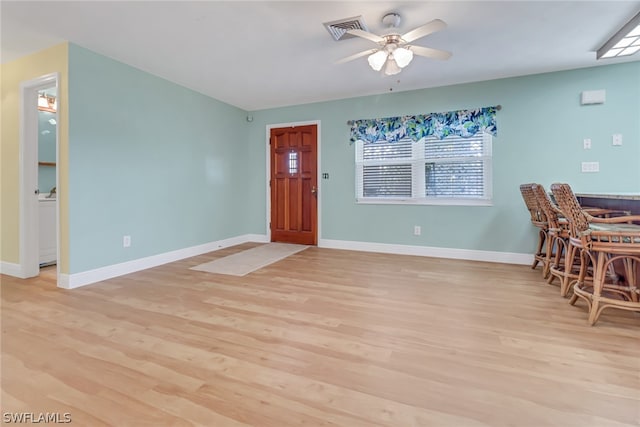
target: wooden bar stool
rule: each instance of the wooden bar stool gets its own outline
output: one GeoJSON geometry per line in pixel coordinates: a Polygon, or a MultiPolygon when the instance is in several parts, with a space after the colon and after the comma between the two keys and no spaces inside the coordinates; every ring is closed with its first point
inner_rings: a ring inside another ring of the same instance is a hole
{"type": "Polygon", "coordinates": [[[532,190],[540,208],[544,213],[548,223],[547,238],[547,247],[546,251],[549,274],[547,280],[550,285],[557,278],[560,282],[560,295],[565,298],[571,290],[571,285],[575,283],[578,279],[580,271],[580,261],[575,247],[571,246],[569,242],[569,222],[563,216],[561,211],[552,201],[543,186],[539,184],[532,184],[532,190]]]}
{"type": "Polygon", "coordinates": [[[546,252],[546,248],[545,244],[548,240],[548,227],[547,220],[543,212],[539,206],[532,188],[533,183],[529,183],[520,185],[520,191],[526,206],[530,214],[530,219],[532,224],[539,229],[537,246],[534,255],[534,259],[531,268],[535,269],[540,262],[543,264],[542,273],[544,278],[547,278],[549,274],[548,262],[549,258],[546,252]]]}
{"type": "Polygon", "coordinates": [[[580,255],[581,265],[579,276],[573,288],[574,295],[569,302],[573,305],[580,298],[586,301],[589,309],[589,324],[594,325],[605,308],[615,308],[640,312],[640,290],[638,286],[637,268],[640,263],[640,226],[630,222],[640,222],[640,216],[626,216],[607,218],[594,217],[583,210],[569,185],[557,183],[551,186],[553,195],[569,223],[570,235],[570,245],[574,246],[580,255]],[[588,266],[593,267],[593,283],[589,284],[585,281],[588,266]],[[623,277],[616,272],[615,264],[619,264],[623,271],[623,277]]]}

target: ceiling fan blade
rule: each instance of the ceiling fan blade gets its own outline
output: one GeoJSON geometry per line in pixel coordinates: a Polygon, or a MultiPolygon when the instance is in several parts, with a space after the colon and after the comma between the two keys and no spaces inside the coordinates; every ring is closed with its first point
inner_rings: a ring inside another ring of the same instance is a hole
{"type": "Polygon", "coordinates": [[[336,64],[342,64],[356,59],[365,56],[375,53],[379,49],[368,49],[370,50],[363,51],[349,56],[336,61],[336,64]]]}
{"type": "Polygon", "coordinates": [[[382,43],[386,40],[385,39],[379,36],[369,32],[363,30],[357,29],[352,29],[347,31],[347,33],[356,36],[370,40],[376,43],[382,43]]]}
{"type": "Polygon", "coordinates": [[[446,28],[447,24],[443,21],[439,19],[435,19],[402,35],[401,37],[404,41],[408,43],[428,35],[446,28]]]}
{"type": "Polygon", "coordinates": [[[406,47],[415,53],[415,54],[426,57],[434,59],[445,60],[449,59],[452,55],[451,53],[446,51],[425,47],[412,45],[406,47]]]}

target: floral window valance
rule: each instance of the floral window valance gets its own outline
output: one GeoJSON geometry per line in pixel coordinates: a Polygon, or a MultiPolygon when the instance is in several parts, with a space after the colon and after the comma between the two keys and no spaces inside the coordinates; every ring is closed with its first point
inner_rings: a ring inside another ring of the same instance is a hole
{"type": "Polygon", "coordinates": [[[453,135],[464,137],[470,137],[479,132],[484,132],[497,135],[496,120],[496,113],[501,106],[494,106],[475,109],[463,110],[438,113],[431,113],[424,115],[394,117],[374,119],[353,120],[348,122],[351,127],[351,143],[361,140],[368,144],[380,141],[393,142],[403,139],[410,139],[416,142],[426,137],[434,136],[440,139],[453,135]]]}

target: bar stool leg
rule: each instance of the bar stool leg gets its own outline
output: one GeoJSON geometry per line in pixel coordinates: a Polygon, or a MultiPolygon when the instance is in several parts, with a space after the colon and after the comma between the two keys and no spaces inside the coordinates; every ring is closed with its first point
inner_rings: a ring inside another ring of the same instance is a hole
{"type": "Polygon", "coordinates": [[[589,313],[589,320],[588,318],[589,325],[593,326],[596,322],[601,312],[600,305],[600,299],[606,276],[607,271],[605,266],[607,255],[605,252],[598,252],[596,264],[594,267],[593,282],[593,292],[592,301],[589,313]]]}
{"type": "Polygon", "coordinates": [[[546,238],[546,234],[543,230],[539,230],[539,238],[535,254],[533,263],[531,268],[534,269],[536,268],[541,258],[544,254],[542,251],[546,238]]]}
{"type": "Polygon", "coordinates": [[[638,302],[640,297],[639,291],[637,287],[638,264],[634,258],[624,258],[625,279],[630,289],[630,297],[631,301],[638,302]]]}
{"type": "Polygon", "coordinates": [[[576,255],[576,246],[569,244],[565,254],[565,263],[564,274],[562,278],[561,284],[560,293],[562,297],[566,297],[569,292],[571,282],[570,280],[570,276],[573,271],[574,260],[576,255]]]}

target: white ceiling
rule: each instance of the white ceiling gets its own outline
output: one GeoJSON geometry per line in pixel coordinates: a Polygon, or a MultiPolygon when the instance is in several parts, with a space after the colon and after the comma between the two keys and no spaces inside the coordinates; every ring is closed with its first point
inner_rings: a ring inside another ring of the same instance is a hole
{"type": "Polygon", "coordinates": [[[66,40],[246,110],[253,110],[382,93],[391,90],[400,91],[545,72],[640,60],[640,54],[625,58],[595,61],[595,51],[640,10],[640,1],[456,1],[422,2],[357,1],[351,2],[323,1],[195,1],[110,1],[42,2],[1,0],[1,62],[6,62],[66,40]],[[384,30],[380,20],[390,10],[401,14],[400,32],[404,33],[435,18],[443,19],[448,25],[447,29],[418,40],[414,44],[452,51],[454,57],[444,62],[418,57],[399,75],[384,77],[370,69],[365,57],[337,66],[335,60],[375,46],[371,41],[357,38],[336,42],[323,26],[325,22],[362,15],[371,32],[381,34],[384,30]]]}

